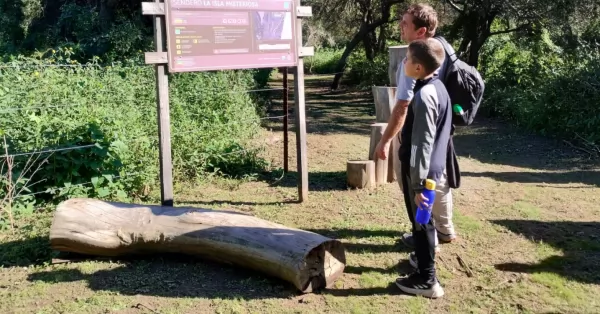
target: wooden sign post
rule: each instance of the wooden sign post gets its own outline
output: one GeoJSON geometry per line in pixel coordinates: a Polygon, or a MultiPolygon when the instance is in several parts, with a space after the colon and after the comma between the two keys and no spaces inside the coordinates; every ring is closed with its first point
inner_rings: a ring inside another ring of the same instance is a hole
{"type": "Polygon", "coordinates": [[[161,187],[161,202],[163,206],[173,206],[173,184],[170,129],[168,68],[170,73],[241,69],[287,67],[296,67],[294,74],[298,180],[299,202],[306,200],[308,193],[308,175],[307,162],[303,57],[314,55],[313,47],[302,47],[302,18],[312,16],[311,7],[300,6],[300,0],[248,0],[244,1],[216,0],[154,0],[154,2],[142,2],[142,15],[154,15],[154,27],[156,52],[145,52],[145,64],[154,64],[156,73],[161,187]]]}

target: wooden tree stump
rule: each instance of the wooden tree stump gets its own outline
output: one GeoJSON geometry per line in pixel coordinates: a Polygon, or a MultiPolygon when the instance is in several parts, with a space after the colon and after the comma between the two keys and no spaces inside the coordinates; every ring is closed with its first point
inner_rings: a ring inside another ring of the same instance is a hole
{"type": "MultiPolygon", "coordinates": [[[[389,161],[380,159],[376,155],[375,149],[377,145],[381,139],[384,132],[387,127],[387,123],[376,123],[371,125],[370,149],[369,150],[369,159],[375,161],[375,180],[378,186],[387,182],[388,174],[388,165],[389,161]]],[[[388,153],[388,155],[388,160],[390,157],[388,153]]]]}
{"type": "Polygon", "coordinates": [[[292,283],[296,288],[305,293],[330,287],[338,277],[342,275],[345,265],[345,252],[341,242],[310,232],[284,226],[241,213],[185,207],[168,207],[117,203],[88,199],[71,199],[60,204],[56,210],[50,231],[50,245],[55,250],[98,256],[117,256],[162,253],[184,253],[259,271],[292,283]]]}
{"type": "Polygon", "coordinates": [[[375,186],[375,162],[371,160],[352,160],[347,162],[347,185],[353,188],[370,188],[375,186]]]}
{"type": "Polygon", "coordinates": [[[407,51],[409,45],[401,45],[399,46],[391,46],[388,51],[389,55],[389,60],[388,71],[390,86],[394,87],[398,86],[396,80],[399,68],[400,62],[405,58],[407,51]]]}
{"type": "Polygon", "coordinates": [[[396,102],[395,97],[395,87],[372,86],[372,92],[374,99],[375,108],[376,114],[376,122],[387,123],[390,117],[396,102]]]}

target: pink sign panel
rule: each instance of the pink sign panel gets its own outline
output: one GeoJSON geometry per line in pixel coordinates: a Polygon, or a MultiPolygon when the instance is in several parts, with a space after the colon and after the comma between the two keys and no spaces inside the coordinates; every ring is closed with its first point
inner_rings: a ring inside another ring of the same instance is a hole
{"type": "Polygon", "coordinates": [[[294,0],[165,0],[169,67],[169,72],[183,72],[275,67],[292,67],[297,65],[296,28],[296,16],[294,0]]]}

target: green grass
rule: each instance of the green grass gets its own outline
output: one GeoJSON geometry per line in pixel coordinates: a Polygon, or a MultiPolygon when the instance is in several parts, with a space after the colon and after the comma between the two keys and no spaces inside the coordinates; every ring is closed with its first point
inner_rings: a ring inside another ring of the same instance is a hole
{"type": "MultiPolygon", "coordinates": [[[[102,313],[106,312],[141,313],[314,313],[319,312],[340,313],[595,313],[600,309],[596,297],[600,292],[597,268],[600,249],[594,237],[600,218],[595,211],[557,211],[553,208],[588,208],[586,195],[600,192],[599,186],[588,185],[586,189],[573,189],[571,183],[557,183],[551,188],[517,182],[498,184],[486,177],[465,177],[459,193],[455,193],[456,205],[454,220],[459,236],[458,243],[442,245],[437,265],[438,274],[446,292],[445,297],[436,301],[404,295],[392,284],[396,278],[410,270],[407,260],[409,250],[397,241],[402,233],[410,230],[401,196],[396,183],[381,186],[374,190],[347,190],[344,185],[345,161],[368,152],[368,125],[362,125],[362,131],[340,131],[333,118],[339,110],[354,118],[358,128],[369,116],[359,108],[345,102],[320,104],[338,98],[314,87],[317,81],[307,80],[307,96],[311,94],[312,110],[324,110],[318,121],[323,125],[308,137],[311,179],[309,198],[302,204],[294,203],[297,193],[294,160],[290,161],[290,173],[282,177],[281,171],[266,177],[240,181],[214,178],[178,185],[176,201],[195,207],[236,210],[289,226],[313,231],[342,241],[345,245],[347,262],[345,273],[329,290],[301,296],[286,282],[238,267],[174,256],[156,256],[144,259],[122,260],[99,259],[68,264],[49,265],[53,253],[48,249],[47,238],[52,216],[51,212],[39,212],[30,217],[19,217],[17,233],[0,231],[0,312],[33,313],[102,313]],[[460,255],[474,272],[470,278],[456,259],[460,255]]],[[[506,165],[461,159],[461,169],[466,172],[486,171],[496,173],[506,172],[506,165]]],[[[476,145],[478,149],[496,151],[495,141],[485,145],[476,145]]],[[[281,157],[281,147],[277,145],[266,155],[281,157]]],[[[295,137],[290,136],[290,156],[295,156],[295,137]]],[[[528,138],[532,150],[544,146],[528,138]]],[[[517,163],[514,159],[505,159],[504,164],[517,163]]],[[[501,129],[494,132],[509,134],[509,130],[501,129]]]]}

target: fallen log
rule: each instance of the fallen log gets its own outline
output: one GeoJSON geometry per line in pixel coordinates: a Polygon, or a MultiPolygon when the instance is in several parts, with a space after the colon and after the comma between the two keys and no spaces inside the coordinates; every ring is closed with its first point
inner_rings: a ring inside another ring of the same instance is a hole
{"type": "Polygon", "coordinates": [[[202,209],[187,207],[164,207],[160,206],[127,204],[80,198],[68,200],[60,204],[56,210],[50,231],[50,244],[53,249],[60,251],[99,256],[118,256],[161,253],[182,253],[259,271],[290,282],[303,293],[307,293],[330,287],[343,272],[345,265],[345,252],[341,242],[315,233],[288,227],[238,212],[202,209]]]}

